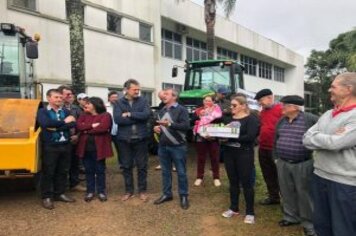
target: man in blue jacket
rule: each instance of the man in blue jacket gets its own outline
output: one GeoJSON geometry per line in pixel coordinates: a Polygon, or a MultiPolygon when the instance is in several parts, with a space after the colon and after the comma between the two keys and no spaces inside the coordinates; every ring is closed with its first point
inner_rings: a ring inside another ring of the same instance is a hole
{"type": "Polygon", "coordinates": [[[125,184],[125,193],[121,200],[125,201],[133,197],[134,192],[133,175],[133,166],[136,165],[138,174],[138,188],[139,196],[142,201],[147,201],[148,199],[146,194],[147,186],[147,173],[148,151],[147,141],[148,133],[147,124],[150,114],[150,108],[146,99],[140,96],[140,86],[139,82],[133,79],[129,79],[124,84],[125,96],[118,100],[114,108],[114,119],[118,127],[116,138],[117,138],[122,164],[123,173],[125,184]]]}
{"type": "Polygon", "coordinates": [[[41,128],[41,139],[43,147],[42,164],[41,190],[42,202],[43,207],[50,210],[54,208],[53,200],[67,202],[74,202],[75,200],[64,194],[66,188],[68,172],[69,170],[71,159],[70,128],[75,127],[75,118],[71,115],[67,109],[62,108],[62,94],[56,89],[51,89],[46,92],[48,102],[48,106],[43,108],[39,109],[37,116],[37,121],[41,128]]]}

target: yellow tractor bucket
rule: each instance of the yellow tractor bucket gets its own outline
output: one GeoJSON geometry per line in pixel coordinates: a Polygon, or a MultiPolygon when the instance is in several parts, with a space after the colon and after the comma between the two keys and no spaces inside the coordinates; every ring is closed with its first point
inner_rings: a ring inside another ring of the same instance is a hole
{"type": "Polygon", "coordinates": [[[37,173],[39,170],[39,147],[40,149],[39,138],[40,129],[35,130],[36,118],[37,111],[41,100],[17,99],[0,99],[0,171],[18,173],[16,172],[33,173],[37,173]]]}

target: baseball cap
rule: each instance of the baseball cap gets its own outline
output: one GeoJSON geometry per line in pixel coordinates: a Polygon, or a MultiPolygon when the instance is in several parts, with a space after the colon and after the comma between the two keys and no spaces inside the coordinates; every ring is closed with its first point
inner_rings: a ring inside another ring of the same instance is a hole
{"type": "Polygon", "coordinates": [[[89,98],[87,94],[83,93],[79,93],[77,96],[77,100],[89,99],[87,98],[89,98]]]}

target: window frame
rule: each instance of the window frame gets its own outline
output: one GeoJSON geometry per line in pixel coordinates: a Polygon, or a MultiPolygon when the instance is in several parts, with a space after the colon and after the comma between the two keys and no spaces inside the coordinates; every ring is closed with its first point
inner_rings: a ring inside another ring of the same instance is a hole
{"type": "Polygon", "coordinates": [[[274,76],[274,81],[280,82],[284,83],[285,81],[285,69],[281,67],[275,66],[274,65],[273,71],[274,73],[273,78],[274,76]]]}
{"type": "Polygon", "coordinates": [[[148,42],[152,42],[152,25],[146,24],[148,23],[139,22],[139,38],[141,41],[148,42]],[[146,32],[144,32],[143,33],[142,29],[149,30],[146,32]],[[146,38],[145,35],[146,37],[148,32],[148,34],[149,38],[146,38]]]}
{"type": "Polygon", "coordinates": [[[107,30],[108,32],[120,35],[122,35],[122,16],[111,12],[107,12],[107,30]],[[115,25],[115,30],[109,28],[109,17],[113,17],[117,18],[114,20],[116,20],[115,25]],[[119,29],[118,31],[118,27],[119,25],[119,29]],[[117,24],[118,23],[120,24],[117,24]]]}
{"type": "Polygon", "coordinates": [[[207,44],[205,42],[189,37],[187,37],[186,40],[186,60],[190,61],[194,61],[207,60],[208,58],[207,44]],[[191,58],[188,58],[188,55],[191,55],[191,58]],[[188,42],[188,41],[190,41],[189,45],[188,42]]]}
{"type": "Polygon", "coordinates": [[[272,64],[262,61],[258,61],[258,69],[259,67],[258,71],[259,71],[258,75],[260,78],[269,79],[267,80],[272,80],[272,64]]]}
{"type": "Polygon", "coordinates": [[[172,88],[178,91],[179,92],[181,92],[183,89],[183,85],[181,84],[176,84],[172,83],[162,82],[162,89],[172,88]]]}
{"type": "Polygon", "coordinates": [[[241,56],[241,63],[243,64],[245,68],[244,73],[250,75],[257,76],[257,66],[258,62],[257,59],[248,56],[242,55],[241,56]]]}
{"type": "Polygon", "coordinates": [[[172,31],[161,28],[161,45],[162,49],[161,54],[162,56],[178,60],[182,60],[183,56],[183,50],[182,35],[179,34],[172,31]],[[171,55],[168,55],[166,49],[167,51],[167,45],[170,45],[171,47],[170,51],[171,55]],[[171,34],[171,38],[168,37],[167,34],[171,34]]]}
{"type": "Polygon", "coordinates": [[[238,60],[238,53],[234,51],[224,48],[220,47],[217,47],[217,59],[225,59],[238,60]]]}
{"type": "Polygon", "coordinates": [[[13,7],[17,8],[22,9],[33,12],[37,12],[38,10],[37,11],[38,5],[38,0],[19,0],[21,1],[25,3],[24,4],[29,6],[25,6],[18,5],[14,3],[17,0],[9,0],[8,3],[11,7],[13,7]],[[31,7],[30,5],[34,5],[34,7],[31,7]],[[25,2],[26,2],[28,3],[26,4],[25,2]]]}

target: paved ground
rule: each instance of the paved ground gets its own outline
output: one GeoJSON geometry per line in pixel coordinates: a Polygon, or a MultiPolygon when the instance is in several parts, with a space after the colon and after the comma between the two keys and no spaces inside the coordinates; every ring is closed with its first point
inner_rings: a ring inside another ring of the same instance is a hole
{"type": "MultiPolygon", "coordinates": [[[[120,201],[120,197],[123,192],[123,179],[116,167],[116,160],[112,159],[108,164],[108,173],[107,177],[109,197],[108,202],[102,203],[97,200],[87,203],[83,201],[83,193],[71,193],[77,200],[75,204],[57,203],[55,210],[50,211],[43,209],[40,205],[40,201],[37,193],[29,188],[29,183],[23,180],[0,180],[0,235],[34,235],[38,236],[61,235],[208,235],[273,236],[296,236],[302,235],[302,230],[298,227],[281,228],[276,225],[281,216],[279,206],[260,207],[256,203],[256,225],[247,225],[243,223],[243,216],[239,216],[232,219],[225,219],[220,215],[228,206],[228,187],[224,169],[221,165],[222,180],[223,185],[217,188],[212,185],[212,181],[209,170],[204,186],[198,188],[192,186],[195,178],[195,168],[194,152],[189,156],[188,169],[190,185],[190,193],[191,207],[188,211],[180,210],[178,198],[175,194],[173,201],[159,206],[153,205],[153,200],[160,196],[161,180],[160,171],[153,170],[157,163],[157,157],[150,157],[149,164],[149,189],[150,201],[144,204],[136,197],[124,203],[120,201]]],[[[258,170],[256,202],[262,198],[265,190],[258,170]]]]}

